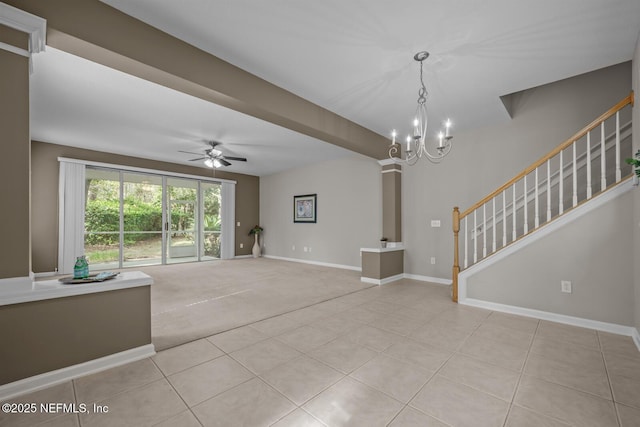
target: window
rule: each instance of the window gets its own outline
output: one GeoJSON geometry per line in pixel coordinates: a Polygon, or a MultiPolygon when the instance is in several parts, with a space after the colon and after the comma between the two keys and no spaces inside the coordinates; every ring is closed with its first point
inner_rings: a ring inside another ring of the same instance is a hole
{"type": "MultiPolygon", "coordinates": [[[[222,213],[223,199],[222,183],[189,178],[92,166],[87,166],[84,175],[84,252],[94,270],[219,259],[222,253],[223,235],[222,213]]],[[[228,244],[234,244],[232,235],[228,244]]],[[[226,226],[231,233],[234,228],[226,226]]],[[[228,197],[232,204],[234,197],[228,197]]],[[[227,251],[233,253],[233,247],[227,251]]]]}

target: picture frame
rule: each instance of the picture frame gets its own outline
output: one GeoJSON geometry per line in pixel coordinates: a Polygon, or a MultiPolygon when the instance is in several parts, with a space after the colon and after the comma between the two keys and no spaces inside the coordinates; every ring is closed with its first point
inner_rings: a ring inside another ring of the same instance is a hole
{"type": "Polygon", "coordinates": [[[317,223],[317,194],[308,194],[306,195],[300,195],[294,196],[293,211],[294,223],[317,223]]]}

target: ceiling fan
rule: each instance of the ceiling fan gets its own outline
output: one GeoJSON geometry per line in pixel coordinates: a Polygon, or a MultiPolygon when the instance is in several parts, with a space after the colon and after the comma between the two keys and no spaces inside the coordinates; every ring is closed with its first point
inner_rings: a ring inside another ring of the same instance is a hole
{"type": "MultiPolygon", "coordinates": [[[[195,161],[204,160],[204,164],[208,167],[213,168],[219,168],[223,166],[229,166],[233,164],[228,161],[241,161],[246,162],[247,158],[228,156],[223,155],[221,150],[215,148],[222,143],[215,141],[206,141],[210,148],[205,149],[202,157],[191,159],[188,161],[195,161]]],[[[201,154],[192,152],[179,150],[178,152],[199,155],[201,154]]]]}

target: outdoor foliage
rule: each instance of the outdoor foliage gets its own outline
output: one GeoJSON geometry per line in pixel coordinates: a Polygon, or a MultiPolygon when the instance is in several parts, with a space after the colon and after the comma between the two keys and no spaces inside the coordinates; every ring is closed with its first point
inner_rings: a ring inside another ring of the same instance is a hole
{"type": "MultiPolygon", "coordinates": [[[[120,184],[116,174],[113,179],[107,178],[88,178],[86,185],[85,232],[85,244],[92,246],[110,246],[119,244],[120,214],[120,184]]],[[[133,244],[158,238],[163,229],[162,216],[162,186],[153,183],[135,182],[124,182],[123,218],[124,244],[128,246],[133,244]],[[155,233],[143,233],[139,231],[150,231],[155,233]]],[[[171,208],[170,222],[173,237],[193,237],[193,233],[183,233],[195,229],[197,198],[195,189],[178,187],[169,185],[167,189],[167,195],[171,208]]],[[[218,185],[203,188],[204,198],[203,227],[206,233],[204,241],[205,251],[208,255],[219,256],[220,248],[219,234],[210,232],[220,232],[221,220],[219,213],[220,205],[220,189],[218,185]]]]}
{"type": "MultiPolygon", "coordinates": [[[[94,200],[87,203],[85,214],[85,226],[87,231],[92,232],[86,238],[86,244],[95,245],[110,245],[117,244],[119,240],[119,200],[94,200]],[[112,234],[93,234],[94,232],[116,232],[112,234]]],[[[123,206],[124,226],[124,232],[145,230],[161,232],[162,228],[162,210],[160,206],[151,205],[130,201],[123,206]]],[[[124,243],[129,244],[150,238],[157,238],[157,234],[129,233],[124,233],[124,243]]]]}

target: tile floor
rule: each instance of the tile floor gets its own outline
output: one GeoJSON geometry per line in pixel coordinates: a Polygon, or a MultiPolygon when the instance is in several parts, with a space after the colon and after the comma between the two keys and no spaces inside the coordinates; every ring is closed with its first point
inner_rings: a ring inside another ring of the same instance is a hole
{"type": "Polygon", "coordinates": [[[640,426],[640,354],[630,338],[570,326],[451,304],[447,287],[405,280],[364,290],[159,352],[156,356],[49,388],[14,400],[22,402],[65,402],[109,407],[106,414],[11,416],[0,414],[1,426],[270,426],[279,427],[352,426],[374,427],[431,426],[578,426],[583,427],[640,426]]]}

